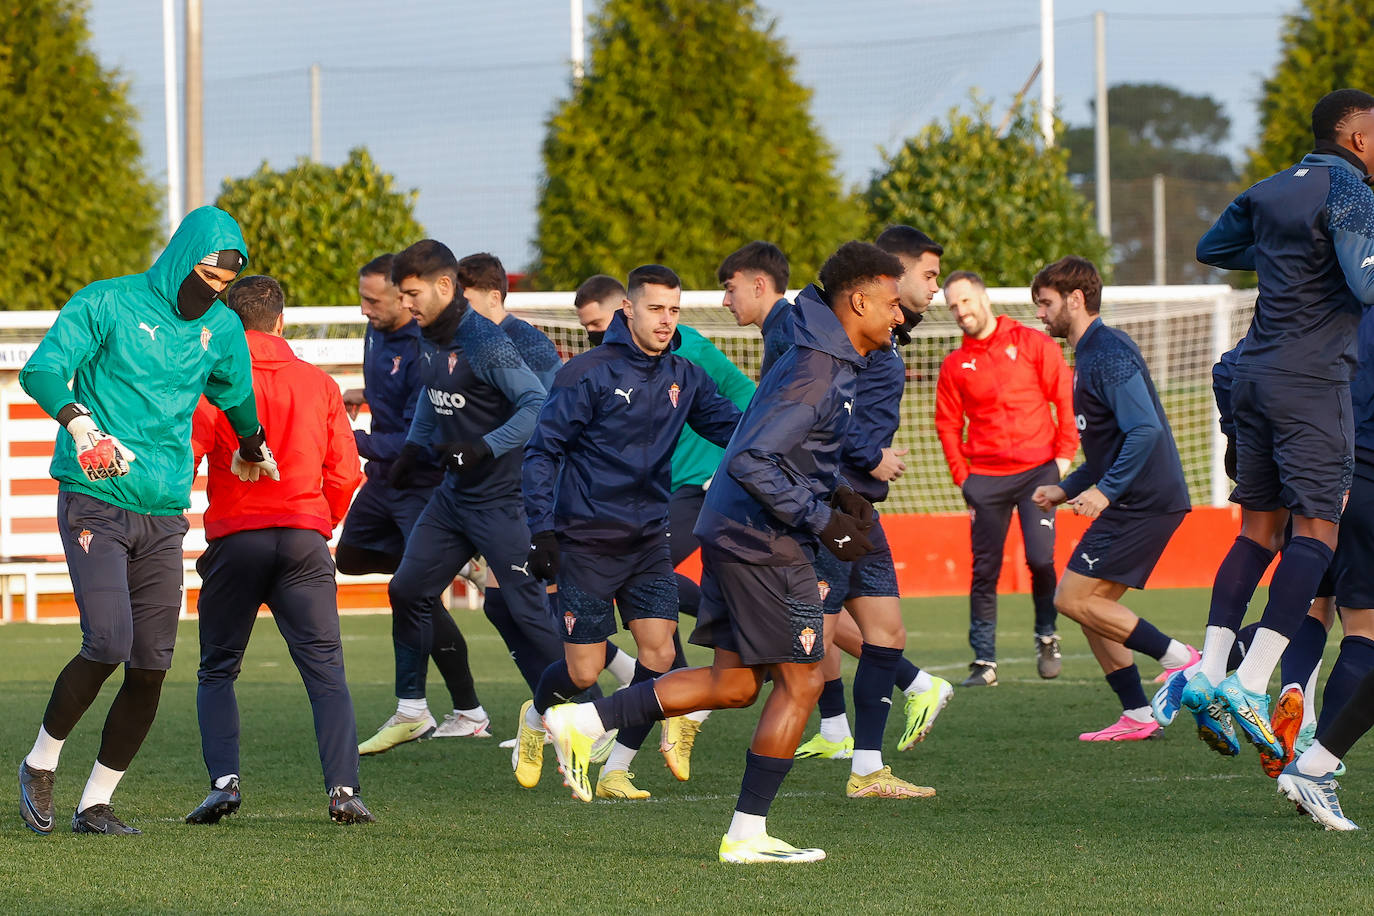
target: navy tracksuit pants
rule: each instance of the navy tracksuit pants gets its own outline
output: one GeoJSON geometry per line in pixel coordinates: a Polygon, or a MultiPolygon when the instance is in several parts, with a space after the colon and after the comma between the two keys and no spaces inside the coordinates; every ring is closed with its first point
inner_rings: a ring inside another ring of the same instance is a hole
{"type": "Polygon", "coordinates": [[[345,785],[359,790],[358,740],[353,706],[346,682],[341,645],[334,566],[325,539],[319,532],[299,529],[273,528],[240,532],[213,540],[196,565],[204,583],[198,601],[201,661],[198,673],[197,708],[204,758],[212,780],[239,770],[239,715],[234,686],[260,605],[267,604],[302,678],[310,701],[326,790],[345,785]]]}

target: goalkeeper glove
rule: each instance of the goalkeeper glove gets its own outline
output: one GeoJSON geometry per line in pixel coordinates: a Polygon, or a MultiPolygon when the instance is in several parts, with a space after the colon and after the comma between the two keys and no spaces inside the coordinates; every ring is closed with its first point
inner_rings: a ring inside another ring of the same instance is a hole
{"type": "Polygon", "coordinates": [[[129,463],[136,458],[135,454],[116,438],[101,431],[97,426],[88,408],[75,402],[60,410],[56,418],[67,430],[74,441],[78,463],[85,477],[92,482],[123,476],[129,473],[129,463]]]}
{"type": "Polygon", "coordinates": [[[260,427],[255,433],[249,436],[239,438],[239,447],[235,452],[231,461],[231,471],[243,482],[256,482],[264,475],[273,480],[281,480],[277,463],[270,449],[266,444],[264,430],[260,427]]]}
{"type": "Polygon", "coordinates": [[[837,508],[832,510],[830,520],[819,534],[824,546],[837,558],[846,562],[856,561],[873,550],[874,546],[865,533],[872,525],[865,525],[856,517],[837,508]]]}
{"type": "Polygon", "coordinates": [[[858,493],[851,487],[846,485],[838,488],[831,497],[830,505],[855,518],[864,531],[872,527],[876,514],[874,507],[871,502],[858,493]]]}

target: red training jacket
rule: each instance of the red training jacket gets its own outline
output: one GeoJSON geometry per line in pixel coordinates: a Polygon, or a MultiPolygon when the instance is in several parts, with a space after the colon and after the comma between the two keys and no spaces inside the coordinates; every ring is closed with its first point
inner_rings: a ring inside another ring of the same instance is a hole
{"type": "Polygon", "coordinates": [[[202,397],[193,417],[192,445],[197,467],[203,455],[209,457],[207,493],[210,502],[203,519],[207,541],[242,531],[277,527],[316,530],[328,539],[342,519],[363,476],[355,441],[337,383],[324,371],[296,357],[286,339],[250,329],[245,332],[251,356],[255,401],[267,441],[279,465],[280,481],[241,482],[229,469],[239,442],[224,414],[202,397]]]}
{"type": "Polygon", "coordinates": [[[1072,401],[1072,378],[1059,345],[1047,335],[1003,315],[997,317],[994,333],[983,341],[965,335],[961,346],[943,360],[937,385],[935,426],[955,484],[961,486],[970,473],[993,476],[1008,476],[1030,470],[1056,458],[1073,459],[1079,443],[1072,401]]]}

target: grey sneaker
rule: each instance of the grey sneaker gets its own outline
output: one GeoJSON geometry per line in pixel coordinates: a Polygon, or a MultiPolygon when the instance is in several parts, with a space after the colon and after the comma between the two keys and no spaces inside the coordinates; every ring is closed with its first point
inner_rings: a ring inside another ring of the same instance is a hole
{"type": "Polygon", "coordinates": [[[343,787],[336,787],[330,792],[329,813],[330,819],[336,823],[347,824],[373,823],[376,819],[366,807],[360,797],[343,787]]]}
{"type": "Polygon", "coordinates": [[[1316,777],[1307,776],[1299,771],[1296,760],[1287,765],[1277,778],[1278,791],[1294,802],[1316,822],[1327,830],[1344,831],[1354,831],[1359,829],[1355,823],[1344,816],[1335,790],[1339,787],[1333,772],[1316,777]]]}
{"type": "Polygon", "coordinates": [[[1062,665],[1062,659],[1060,649],[1060,638],[1057,633],[1045,636],[1036,636],[1037,669],[1039,676],[1043,679],[1054,679],[1061,673],[1062,665]]]}
{"type": "Polygon", "coordinates": [[[21,807],[21,815],[26,825],[33,831],[42,835],[50,835],[53,828],[53,791],[55,779],[55,771],[33,769],[22,759],[19,768],[19,783],[21,807]]]}
{"type": "Polygon", "coordinates": [[[996,686],[998,682],[996,672],[996,662],[977,660],[970,664],[970,675],[960,683],[961,687],[996,686]]]}
{"type": "Polygon", "coordinates": [[[114,813],[111,806],[107,804],[96,804],[74,814],[72,822],[73,833],[84,834],[125,835],[140,835],[143,831],[123,823],[114,813]]]}

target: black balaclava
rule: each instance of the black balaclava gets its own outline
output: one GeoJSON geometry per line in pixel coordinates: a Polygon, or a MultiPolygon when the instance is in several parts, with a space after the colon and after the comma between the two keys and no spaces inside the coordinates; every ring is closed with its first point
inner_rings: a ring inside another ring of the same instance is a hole
{"type": "MultiPolygon", "coordinates": [[[[219,295],[209,283],[202,278],[198,272],[192,269],[180,285],[177,295],[176,311],[183,320],[192,321],[199,319],[211,308],[219,295]]],[[[198,262],[201,265],[232,270],[237,274],[245,264],[244,256],[236,249],[224,249],[207,255],[198,262]]]]}

